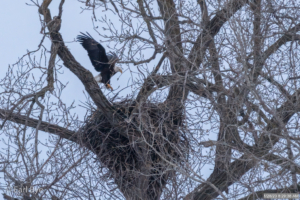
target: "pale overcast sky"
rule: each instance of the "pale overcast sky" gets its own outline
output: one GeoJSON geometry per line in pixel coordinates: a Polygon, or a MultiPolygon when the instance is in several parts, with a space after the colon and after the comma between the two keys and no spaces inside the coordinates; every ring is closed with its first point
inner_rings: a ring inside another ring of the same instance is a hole
{"type": "MultiPolygon", "coordinates": [[[[40,32],[41,28],[39,17],[41,17],[38,13],[37,7],[25,5],[28,3],[32,3],[28,0],[24,1],[0,1],[1,12],[0,13],[0,24],[2,28],[0,35],[0,53],[1,57],[0,62],[1,66],[0,71],[0,78],[4,77],[8,67],[8,65],[14,64],[17,60],[28,51],[36,50],[43,36],[40,32]]],[[[98,74],[94,69],[88,57],[86,52],[79,43],[75,41],[76,36],[81,32],[89,32],[97,41],[104,40],[93,29],[93,24],[91,20],[91,11],[82,12],[81,8],[79,7],[85,5],[79,3],[76,1],[66,1],[63,7],[62,26],[60,31],[66,44],[79,63],[92,72],[94,76],[98,74]]],[[[62,75],[65,82],[69,82],[63,97],[67,97],[72,103],[71,95],[77,102],[85,100],[83,93],[84,87],[76,77],[66,68],[64,68],[64,74],[62,75]]],[[[127,86],[131,75],[128,71],[126,65],[121,65],[125,73],[121,74],[117,74],[110,80],[114,89],[114,93],[127,86]]],[[[58,15],[58,5],[59,1],[54,1],[49,6],[52,16],[58,15]]],[[[118,18],[111,16],[111,20],[117,28],[119,23],[118,18]]],[[[101,12],[101,9],[97,9],[97,17],[100,18],[108,13],[101,12]]],[[[46,37],[45,45],[50,50],[50,41],[46,37]]],[[[125,93],[123,90],[122,96],[131,93],[131,90],[127,89],[125,93]]],[[[102,43],[104,47],[107,47],[108,43],[102,43]]],[[[99,26],[99,30],[102,29],[100,22],[97,26],[99,26]]],[[[108,93],[109,91],[103,88],[103,92],[108,93]]]]}

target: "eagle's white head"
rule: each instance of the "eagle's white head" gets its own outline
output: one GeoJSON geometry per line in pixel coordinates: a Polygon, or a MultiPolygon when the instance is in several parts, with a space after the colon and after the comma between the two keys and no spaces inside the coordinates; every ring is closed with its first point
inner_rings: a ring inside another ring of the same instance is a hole
{"type": "MultiPolygon", "coordinates": [[[[113,70],[114,68],[114,72],[113,75],[117,73],[118,72],[122,73],[122,68],[117,66],[114,66],[113,70]]],[[[98,75],[94,77],[96,81],[97,82],[101,83],[102,78],[101,73],[99,74],[98,75]]]]}
{"type": "Polygon", "coordinates": [[[122,72],[122,68],[118,67],[119,66],[114,66],[114,73],[120,72],[121,74],[122,72]]]}

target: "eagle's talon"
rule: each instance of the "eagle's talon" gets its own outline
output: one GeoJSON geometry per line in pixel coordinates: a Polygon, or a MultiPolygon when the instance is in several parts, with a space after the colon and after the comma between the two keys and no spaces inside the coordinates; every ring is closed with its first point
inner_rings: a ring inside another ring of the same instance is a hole
{"type": "Polygon", "coordinates": [[[113,88],[109,85],[111,84],[106,84],[106,88],[108,89],[112,89],[110,90],[113,91],[113,88]]]}

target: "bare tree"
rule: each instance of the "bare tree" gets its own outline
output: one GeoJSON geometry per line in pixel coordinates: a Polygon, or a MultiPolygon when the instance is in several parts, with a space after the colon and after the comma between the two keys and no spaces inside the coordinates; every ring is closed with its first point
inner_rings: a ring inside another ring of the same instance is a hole
{"type": "Polygon", "coordinates": [[[137,74],[131,76],[132,87],[139,93],[123,97],[118,93],[113,96],[104,94],[90,72],[76,60],[66,45],[60,32],[64,1],[60,1],[58,16],[52,17],[49,7],[51,0],[45,0],[41,3],[32,0],[40,14],[42,40],[37,50],[27,53],[12,66],[0,83],[2,88],[0,116],[2,123],[3,144],[0,163],[5,188],[13,186],[14,190],[3,194],[6,199],[97,199],[130,199],[134,200],[177,199],[259,199],[266,193],[299,192],[300,156],[299,117],[300,105],[299,70],[300,2],[296,0],[285,1],[255,0],[199,0],[195,1],[153,0],[122,1],[80,0],[84,10],[91,10],[94,23],[104,27],[101,31],[95,26],[100,38],[116,42],[114,49],[118,51],[123,67],[136,68],[137,74]],[[73,104],[67,105],[61,97],[65,87],[61,82],[58,74],[67,67],[84,86],[88,97],[84,105],[86,112],[83,122],[77,117],[83,113],[72,114],[73,104]],[[120,19],[121,29],[116,28],[107,16],[97,10],[102,9],[120,19]],[[43,44],[46,39],[51,39],[51,49],[43,44]],[[40,150],[48,148],[46,155],[40,150]],[[47,140],[41,139],[49,132],[47,140]],[[32,191],[25,188],[37,188],[32,191]]]}

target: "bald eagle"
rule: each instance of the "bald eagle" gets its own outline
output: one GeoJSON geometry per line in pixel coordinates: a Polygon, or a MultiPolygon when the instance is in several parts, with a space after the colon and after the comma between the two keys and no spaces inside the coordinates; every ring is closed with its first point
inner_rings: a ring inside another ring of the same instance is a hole
{"type": "Polygon", "coordinates": [[[79,41],[83,47],[88,53],[88,55],[96,71],[100,72],[100,74],[95,77],[94,77],[96,81],[100,83],[101,82],[105,84],[107,89],[109,89],[113,90],[113,89],[110,84],[110,78],[115,74],[118,72],[122,73],[122,69],[119,67],[115,66],[116,62],[120,59],[118,57],[115,53],[111,52],[110,51],[107,55],[103,46],[92,38],[92,37],[89,33],[85,33],[79,32],[82,34],[77,36],[77,41],[79,41]]]}

